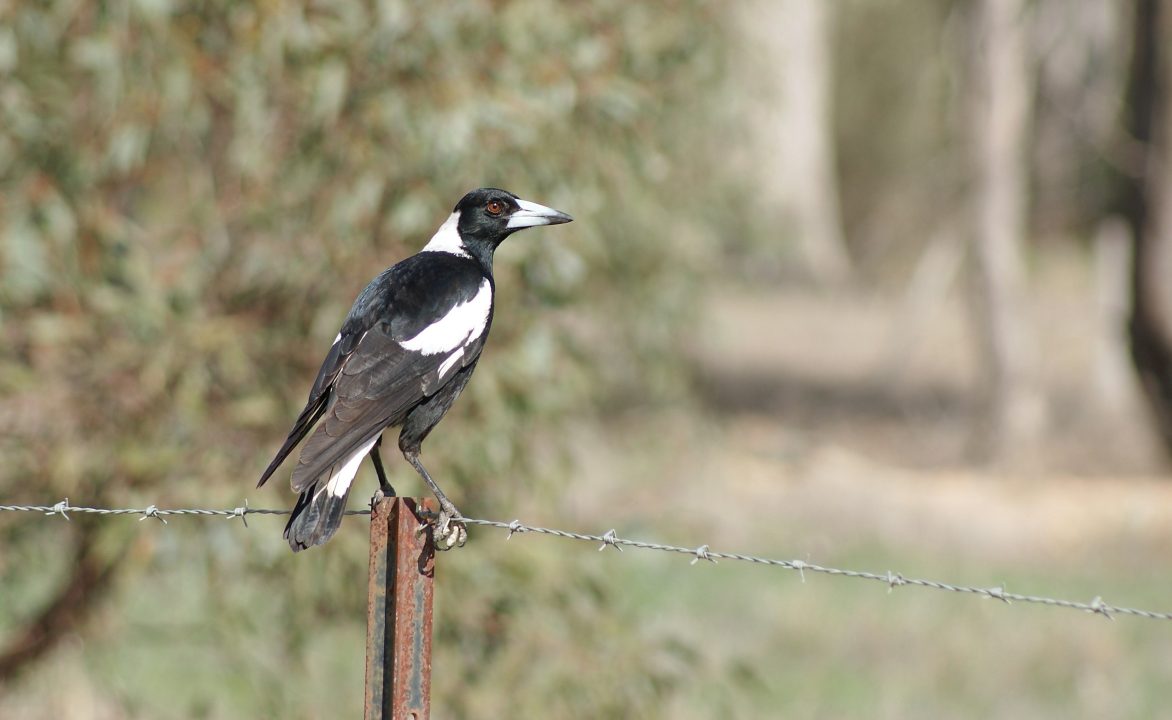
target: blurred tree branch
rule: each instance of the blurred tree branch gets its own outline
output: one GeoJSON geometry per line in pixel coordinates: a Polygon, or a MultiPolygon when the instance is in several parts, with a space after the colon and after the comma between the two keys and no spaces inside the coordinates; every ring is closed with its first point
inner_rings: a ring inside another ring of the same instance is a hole
{"type": "Polygon", "coordinates": [[[125,554],[125,548],[111,558],[97,548],[98,524],[91,519],[77,519],[72,521],[76,528],[72,536],[72,554],[68,578],[35,616],[25,623],[21,632],[0,650],[0,684],[10,680],[26,666],[48,652],[67,634],[79,630],[86,622],[111,586],[117,567],[125,554]]]}

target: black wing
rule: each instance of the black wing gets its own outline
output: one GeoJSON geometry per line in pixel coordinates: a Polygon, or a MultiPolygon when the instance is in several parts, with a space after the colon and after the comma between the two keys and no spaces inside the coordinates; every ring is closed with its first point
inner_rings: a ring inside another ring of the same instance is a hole
{"type": "Polygon", "coordinates": [[[471,338],[469,343],[453,352],[429,355],[407,350],[389,335],[385,326],[379,326],[366,333],[333,382],[333,401],[319,414],[321,422],[303,448],[291,482],[294,491],[301,492],[325,471],[352,454],[389,426],[402,423],[408,412],[437,391],[461,369],[476,360],[483,346],[483,337],[471,338]]]}

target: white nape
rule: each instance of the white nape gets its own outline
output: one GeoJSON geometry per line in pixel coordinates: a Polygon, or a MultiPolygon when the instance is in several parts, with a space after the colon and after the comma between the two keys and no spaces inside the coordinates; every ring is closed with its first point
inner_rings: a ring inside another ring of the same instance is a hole
{"type": "Polygon", "coordinates": [[[449,217],[440,227],[424,247],[422,251],[444,252],[464,257],[470,257],[465,249],[458,231],[458,224],[460,215],[458,211],[452,213],[449,217]]]}
{"type": "Polygon", "coordinates": [[[492,307],[492,289],[490,281],[484,278],[476,295],[466,302],[458,304],[439,320],[426,327],[415,336],[400,343],[402,348],[427,355],[431,355],[450,352],[460,347],[471,337],[479,336],[485,330],[492,307]]]}
{"type": "Polygon", "coordinates": [[[340,498],[346,495],[361,463],[364,458],[378,440],[377,436],[368,443],[356,450],[342,466],[333,473],[325,486],[324,490],[333,496],[340,498]]]}

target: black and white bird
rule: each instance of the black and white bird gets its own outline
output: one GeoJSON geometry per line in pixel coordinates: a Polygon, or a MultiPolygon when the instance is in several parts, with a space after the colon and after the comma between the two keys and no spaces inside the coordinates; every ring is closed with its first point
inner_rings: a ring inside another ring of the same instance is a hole
{"type": "Polygon", "coordinates": [[[301,493],[283,534],[294,552],[327,542],[340,525],[353,480],[364,457],[370,454],[384,494],[393,495],[378,452],[382,434],[386,428],[401,426],[398,448],[438,498],[441,510],[436,521],[438,546],[444,550],[464,543],[467,533],[458,511],[433,480],[419,459],[421,443],[446,413],[469,380],[487,339],[493,316],[495,285],[491,266],[495,249],[511,234],[524,228],[570,222],[571,216],[499,189],[483,188],[467,193],[421,252],[383,271],[358,296],[318,373],[307,402],[283,444],[259,480],[258,487],[264,484],[298,443],[310,434],[291,476],[292,490],[301,493]]]}

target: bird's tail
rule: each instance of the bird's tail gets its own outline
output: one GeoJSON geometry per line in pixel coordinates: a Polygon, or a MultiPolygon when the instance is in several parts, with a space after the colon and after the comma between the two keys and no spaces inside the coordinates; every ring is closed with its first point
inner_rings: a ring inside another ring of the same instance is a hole
{"type": "MultiPolygon", "coordinates": [[[[340,459],[315,478],[298,478],[298,473],[294,472],[293,489],[301,491],[283,535],[294,552],[325,543],[334,535],[342,521],[353,481],[361,462],[377,441],[377,436],[364,444],[347,457],[340,459]]],[[[299,469],[304,467],[304,456],[299,463],[299,469]]]]}
{"type": "Polygon", "coordinates": [[[284,531],[284,536],[294,552],[325,543],[334,535],[342,521],[348,500],[349,488],[340,496],[333,493],[319,481],[302,491],[284,531]]]}

